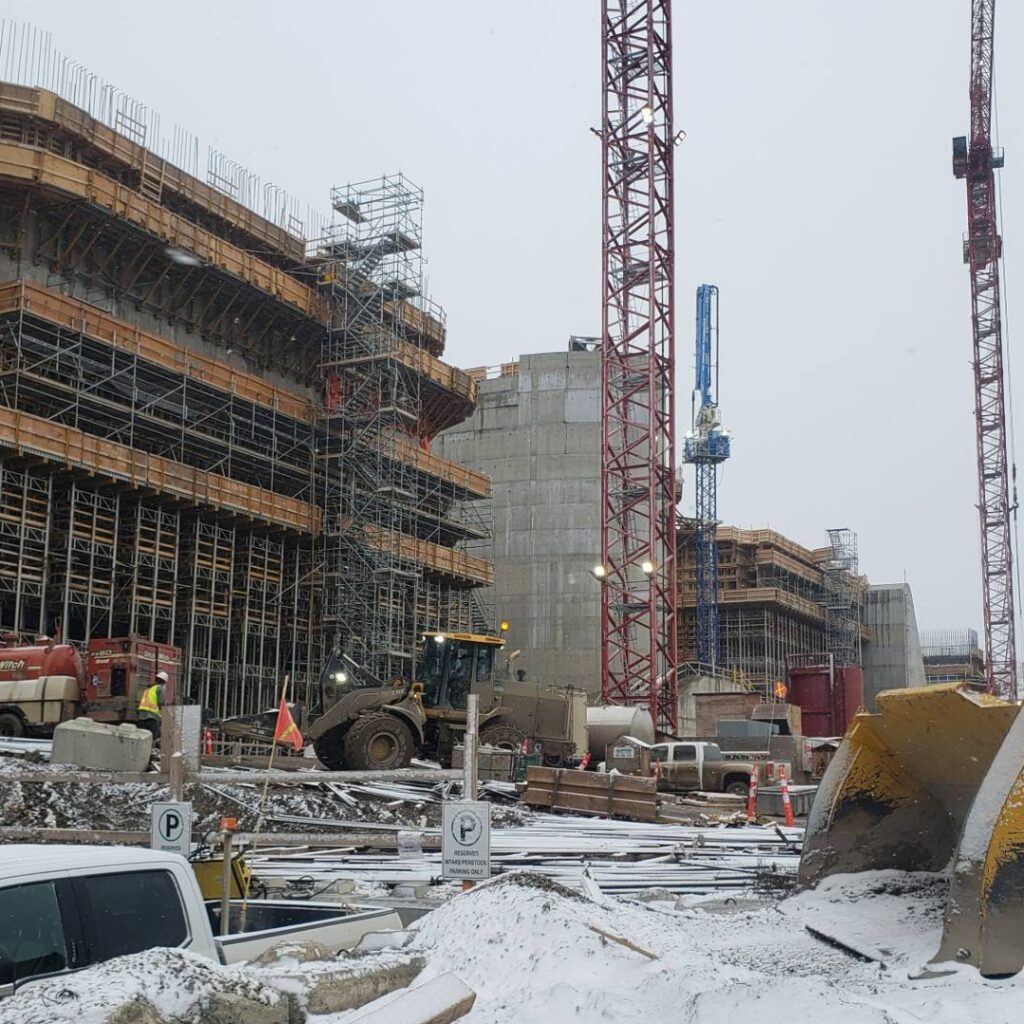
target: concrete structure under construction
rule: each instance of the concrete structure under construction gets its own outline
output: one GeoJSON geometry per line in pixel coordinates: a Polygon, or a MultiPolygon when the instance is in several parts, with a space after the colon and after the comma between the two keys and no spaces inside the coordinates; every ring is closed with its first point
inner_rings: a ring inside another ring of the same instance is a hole
{"type": "Polygon", "coordinates": [[[925,668],[911,589],[906,583],[883,585],[871,585],[867,588],[864,607],[864,623],[871,635],[863,648],[864,691],[866,709],[876,711],[875,696],[883,690],[926,685],[925,668]]]}
{"type": "Polygon", "coordinates": [[[492,563],[462,549],[486,538],[490,480],[429,450],[432,437],[473,413],[477,382],[441,361],[445,340],[444,314],[422,294],[419,220],[423,194],[400,176],[333,190],[331,220],[302,222],[242,169],[212,154],[205,180],[163,157],[140,110],[104,90],[69,101],[43,88],[0,84],[0,627],[28,637],[59,632],[70,641],[131,634],[180,645],[184,650],[185,693],[225,715],[273,706],[282,675],[290,674],[298,697],[310,697],[327,647],[338,644],[381,676],[407,675],[421,631],[480,626],[473,589],[493,582],[492,563]],[[255,213],[253,194],[269,195],[263,215],[255,213]]]}
{"type": "Polygon", "coordinates": [[[600,362],[596,352],[571,350],[567,352],[527,355],[518,362],[471,371],[479,386],[478,408],[470,418],[440,435],[436,450],[445,457],[487,474],[493,481],[495,614],[510,623],[508,650],[522,650],[520,664],[530,678],[586,688],[591,694],[599,693],[599,584],[590,572],[600,556],[600,362]]]}
{"type": "MultiPolygon", "coordinates": [[[[522,649],[521,664],[532,677],[581,686],[595,696],[599,691],[599,585],[590,572],[600,553],[600,355],[571,345],[569,351],[522,356],[521,361],[470,371],[479,385],[479,405],[472,417],[442,433],[435,446],[439,454],[489,475],[493,480],[495,615],[510,622],[509,650],[522,649]]],[[[867,607],[869,586],[858,574],[855,534],[845,529],[828,530],[828,545],[811,550],[773,531],[720,527],[717,532],[720,588],[721,660],[716,667],[696,665],[695,575],[692,521],[682,520],[679,531],[679,632],[681,713],[685,721],[693,720],[692,691],[754,690],[763,693],[786,677],[788,655],[832,652],[838,664],[887,664],[913,658],[913,650],[872,650],[872,663],[865,653],[871,644],[888,644],[870,630],[867,607]]],[[[917,633],[908,589],[906,607],[907,629],[917,633]]],[[[912,664],[903,675],[916,679],[912,664]]]]}
{"type": "MultiPolygon", "coordinates": [[[[812,653],[832,653],[837,664],[861,664],[863,643],[870,635],[864,625],[865,580],[857,574],[856,537],[847,529],[828,530],[830,545],[817,549],[809,549],[772,530],[745,530],[721,525],[716,532],[718,554],[720,659],[717,669],[736,674],[750,685],[771,695],[775,684],[786,682],[788,656],[812,653]]],[[[697,642],[694,521],[685,519],[679,532],[679,648],[681,664],[697,661],[697,642]]]]}
{"type": "Polygon", "coordinates": [[[983,690],[987,684],[985,672],[984,652],[980,649],[978,633],[975,629],[958,629],[930,630],[922,634],[921,643],[925,674],[927,683],[965,682],[974,689],[983,690]]]}

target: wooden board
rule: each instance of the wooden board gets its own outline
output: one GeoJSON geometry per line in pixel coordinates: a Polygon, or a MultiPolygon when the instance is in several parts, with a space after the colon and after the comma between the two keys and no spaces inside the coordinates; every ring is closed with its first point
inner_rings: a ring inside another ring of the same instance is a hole
{"type": "Polygon", "coordinates": [[[528,770],[524,800],[530,806],[572,811],[608,817],[620,817],[639,821],[654,822],[657,817],[657,802],[656,781],[651,778],[531,766],[528,770]]]}

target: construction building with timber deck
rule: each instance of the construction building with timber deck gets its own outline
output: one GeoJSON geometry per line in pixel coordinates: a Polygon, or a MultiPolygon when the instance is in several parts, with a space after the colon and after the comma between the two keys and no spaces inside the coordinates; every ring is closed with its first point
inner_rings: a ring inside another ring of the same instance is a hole
{"type": "Polygon", "coordinates": [[[0,628],[26,638],[44,634],[75,642],[131,634],[182,647],[185,695],[224,716],[272,707],[284,673],[291,676],[296,697],[308,695],[329,649],[336,644],[380,677],[407,676],[422,631],[490,626],[475,589],[493,583],[492,563],[471,550],[488,536],[489,478],[430,452],[431,439],[473,413],[475,380],[441,361],[445,340],[444,314],[423,296],[420,242],[422,192],[400,175],[332,190],[333,217],[311,226],[257,214],[238,181],[212,163],[204,181],[147,146],[146,124],[124,103],[105,119],[48,89],[0,83],[0,628]]]}

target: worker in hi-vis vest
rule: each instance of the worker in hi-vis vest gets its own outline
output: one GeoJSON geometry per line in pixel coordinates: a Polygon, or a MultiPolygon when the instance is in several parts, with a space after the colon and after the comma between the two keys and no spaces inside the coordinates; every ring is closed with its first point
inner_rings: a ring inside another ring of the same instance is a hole
{"type": "Polygon", "coordinates": [[[161,710],[166,702],[166,689],[169,683],[169,675],[164,671],[159,671],[156,676],[156,682],[143,691],[137,711],[138,726],[150,732],[155,743],[159,741],[161,729],[161,710]]]}

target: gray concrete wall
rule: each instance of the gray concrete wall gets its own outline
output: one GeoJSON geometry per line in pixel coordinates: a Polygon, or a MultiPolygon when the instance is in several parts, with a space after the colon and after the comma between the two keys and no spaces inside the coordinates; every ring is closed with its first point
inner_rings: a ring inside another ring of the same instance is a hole
{"type": "Polygon", "coordinates": [[[874,699],[877,693],[887,689],[926,685],[919,635],[911,590],[907,583],[868,586],[863,622],[872,632],[872,638],[863,644],[863,659],[865,700],[868,710],[876,710],[874,699]]]}
{"type": "Polygon", "coordinates": [[[600,467],[599,356],[594,352],[565,352],[522,356],[519,374],[480,382],[479,407],[471,419],[437,437],[432,449],[438,454],[489,474],[494,482],[495,613],[510,622],[508,650],[523,649],[519,664],[531,679],[581,687],[593,694],[599,693],[599,586],[590,571],[600,556],[600,467]]]}

